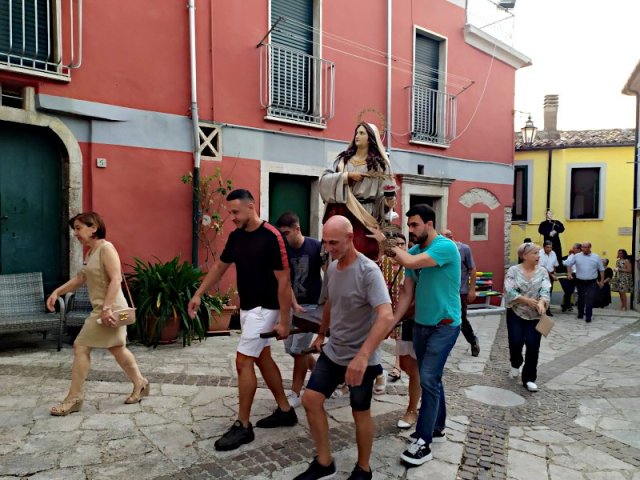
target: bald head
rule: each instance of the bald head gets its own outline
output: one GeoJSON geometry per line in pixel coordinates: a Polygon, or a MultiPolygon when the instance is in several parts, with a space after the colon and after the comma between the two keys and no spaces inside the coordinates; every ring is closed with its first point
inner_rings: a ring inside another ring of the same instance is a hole
{"type": "Polygon", "coordinates": [[[327,220],[323,226],[323,230],[322,241],[326,250],[334,260],[342,261],[343,259],[347,260],[355,254],[355,248],[353,242],[353,227],[351,223],[346,217],[339,215],[334,215],[327,220]]]}
{"type": "Polygon", "coordinates": [[[443,236],[451,240],[453,240],[454,239],[452,231],[449,229],[445,229],[442,233],[443,236]]]}

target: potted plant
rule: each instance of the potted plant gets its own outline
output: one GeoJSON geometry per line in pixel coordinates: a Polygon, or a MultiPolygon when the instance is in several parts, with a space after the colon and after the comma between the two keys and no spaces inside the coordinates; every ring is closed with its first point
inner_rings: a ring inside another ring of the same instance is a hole
{"type": "Polygon", "coordinates": [[[168,262],[146,262],[134,257],[135,263],[132,273],[127,274],[134,295],[136,299],[137,315],[136,329],[139,336],[144,342],[155,347],[160,343],[172,343],[181,333],[184,346],[190,345],[192,340],[204,338],[212,311],[219,312],[223,309],[219,300],[210,295],[203,295],[201,307],[194,319],[190,318],[187,309],[188,303],[200,284],[203,274],[201,270],[187,262],[181,262],[177,256],[168,262]]]}
{"type": "Polygon", "coordinates": [[[211,318],[208,331],[216,334],[225,333],[229,333],[229,327],[232,316],[238,312],[238,307],[234,303],[236,298],[237,292],[233,286],[230,286],[226,292],[220,292],[219,290],[211,296],[220,302],[221,308],[219,312],[211,312],[211,318]]]}

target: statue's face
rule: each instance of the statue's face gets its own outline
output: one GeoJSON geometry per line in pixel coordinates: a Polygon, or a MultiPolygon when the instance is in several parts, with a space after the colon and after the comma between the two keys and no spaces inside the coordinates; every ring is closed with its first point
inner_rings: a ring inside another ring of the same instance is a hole
{"type": "Polygon", "coordinates": [[[551,219],[552,221],[553,215],[553,214],[551,210],[548,210],[546,213],[546,219],[550,221],[551,219]]]}

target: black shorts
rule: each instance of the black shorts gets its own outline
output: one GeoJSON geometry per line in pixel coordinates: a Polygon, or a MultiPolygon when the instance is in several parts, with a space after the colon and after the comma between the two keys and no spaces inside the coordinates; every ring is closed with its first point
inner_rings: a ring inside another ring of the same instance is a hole
{"type": "MultiPolygon", "coordinates": [[[[339,384],[344,383],[345,375],[347,367],[339,365],[330,360],[324,353],[321,353],[312,372],[306,388],[321,393],[328,399],[339,384]]],[[[364,374],[362,384],[355,387],[349,387],[350,393],[350,404],[353,410],[358,411],[366,411],[370,409],[371,401],[373,393],[373,387],[376,377],[382,373],[382,366],[379,364],[367,367],[364,374]]]]}

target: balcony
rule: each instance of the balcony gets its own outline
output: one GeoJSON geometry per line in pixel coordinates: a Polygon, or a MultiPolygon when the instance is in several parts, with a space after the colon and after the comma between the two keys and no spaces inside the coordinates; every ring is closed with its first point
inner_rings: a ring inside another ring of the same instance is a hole
{"type": "Polygon", "coordinates": [[[456,96],[442,91],[414,84],[408,87],[411,117],[411,142],[423,143],[447,147],[456,136],[456,96]]]}
{"type": "Polygon", "coordinates": [[[326,128],[327,121],[333,117],[335,102],[334,92],[335,82],[335,66],[332,62],[300,52],[292,48],[271,44],[260,44],[260,103],[266,110],[266,119],[306,125],[319,128],[326,128]]]}
{"type": "Polygon", "coordinates": [[[82,0],[1,0],[0,5],[0,69],[15,72],[68,81],[70,77],[70,70],[79,67],[81,62],[82,0]],[[63,42],[67,49],[63,55],[63,42]]]}

